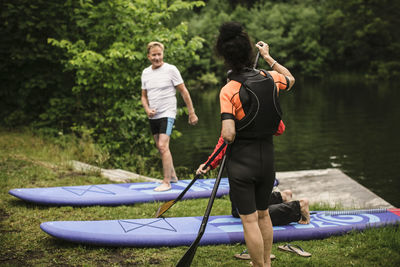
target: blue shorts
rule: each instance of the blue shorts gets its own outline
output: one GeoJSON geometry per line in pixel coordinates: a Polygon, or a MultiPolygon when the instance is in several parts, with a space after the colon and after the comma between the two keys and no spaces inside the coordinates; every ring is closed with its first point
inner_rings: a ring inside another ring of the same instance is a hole
{"type": "Polygon", "coordinates": [[[170,118],[164,117],[165,118],[155,119],[149,119],[151,131],[153,135],[160,134],[166,134],[169,136],[171,135],[174,124],[175,119],[174,118],[170,118]]]}

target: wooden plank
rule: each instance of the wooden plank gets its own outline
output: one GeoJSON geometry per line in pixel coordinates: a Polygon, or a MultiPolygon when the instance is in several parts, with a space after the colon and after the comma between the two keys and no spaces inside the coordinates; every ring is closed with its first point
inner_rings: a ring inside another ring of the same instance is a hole
{"type": "Polygon", "coordinates": [[[391,208],[393,208],[392,205],[371,191],[355,181],[338,169],[331,168],[331,169],[284,172],[278,172],[277,177],[280,183],[279,187],[281,191],[287,189],[292,190],[294,199],[307,198],[310,202],[310,204],[323,204],[335,207],[349,209],[391,208]]]}

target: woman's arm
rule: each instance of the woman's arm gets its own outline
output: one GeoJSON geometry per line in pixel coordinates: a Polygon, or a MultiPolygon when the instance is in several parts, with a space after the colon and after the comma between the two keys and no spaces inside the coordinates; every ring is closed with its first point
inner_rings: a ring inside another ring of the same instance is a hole
{"type": "Polygon", "coordinates": [[[269,51],[269,45],[261,41],[259,41],[256,45],[265,61],[268,63],[271,68],[279,73],[284,75],[288,78],[289,82],[289,86],[287,90],[291,89],[295,82],[295,78],[294,77],[287,68],[280,64],[270,56],[269,51]]]}
{"type": "Polygon", "coordinates": [[[226,120],[222,120],[222,129],[221,133],[222,137],[227,144],[229,144],[233,142],[235,138],[236,134],[235,123],[235,121],[231,119],[224,119],[226,120]]]}

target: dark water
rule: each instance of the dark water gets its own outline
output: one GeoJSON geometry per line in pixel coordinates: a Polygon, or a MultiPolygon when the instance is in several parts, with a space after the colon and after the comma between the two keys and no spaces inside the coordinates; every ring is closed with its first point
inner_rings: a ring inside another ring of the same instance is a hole
{"type": "MultiPolygon", "coordinates": [[[[274,138],[276,166],[276,171],[289,171],[330,168],[335,167],[339,168],[351,177],[396,207],[400,207],[400,141],[399,137],[400,127],[400,84],[386,83],[368,84],[359,81],[363,79],[333,78],[322,81],[297,81],[292,91],[281,93],[280,101],[284,114],[283,119],[287,127],[284,135],[274,138]]],[[[195,127],[187,125],[187,117],[183,116],[177,119],[176,127],[183,135],[179,138],[171,142],[171,149],[173,154],[175,166],[185,166],[194,170],[203,162],[212,151],[220,134],[220,118],[219,114],[218,89],[205,92],[190,92],[199,118],[199,124],[195,127]]]]}

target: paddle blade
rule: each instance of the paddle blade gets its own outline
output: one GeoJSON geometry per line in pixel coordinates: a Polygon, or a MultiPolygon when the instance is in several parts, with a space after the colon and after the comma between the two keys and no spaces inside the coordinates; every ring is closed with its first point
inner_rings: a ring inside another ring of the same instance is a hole
{"type": "Polygon", "coordinates": [[[161,205],[157,211],[155,215],[156,218],[158,218],[163,214],[171,207],[177,202],[175,200],[171,200],[161,205]]]}
{"type": "Polygon", "coordinates": [[[195,254],[198,246],[197,245],[196,240],[187,251],[183,257],[180,260],[176,266],[177,267],[189,267],[191,264],[195,254]]]}

